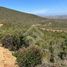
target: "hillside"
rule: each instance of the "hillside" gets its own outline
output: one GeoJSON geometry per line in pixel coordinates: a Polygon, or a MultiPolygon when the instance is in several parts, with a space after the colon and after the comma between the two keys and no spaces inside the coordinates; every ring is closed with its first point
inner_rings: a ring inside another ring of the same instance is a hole
{"type": "Polygon", "coordinates": [[[31,26],[32,25],[34,24],[35,25],[41,24],[40,25],[39,27],[48,29],[61,30],[65,30],[66,32],[67,28],[67,20],[65,19],[66,20],[62,19],[64,20],[54,19],[50,19],[46,17],[45,18],[35,15],[22,12],[7,8],[3,7],[0,7],[0,40],[4,35],[11,34],[15,34],[16,35],[20,33],[23,34],[23,32],[26,32],[31,26]]]}
{"type": "MultiPolygon", "coordinates": [[[[9,61],[9,57],[10,58],[10,62],[12,62],[13,62],[12,54],[13,52],[13,55],[17,58],[13,60],[15,61],[16,59],[18,66],[19,64],[19,67],[46,67],[67,67],[67,19],[52,19],[45,17],[45,18],[31,14],[26,13],[17,11],[15,10],[9,9],[4,7],[0,7],[0,43],[3,45],[0,45],[4,48],[0,48],[0,51],[1,55],[5,55],[3,58],[5,59],[4,57],[8,57],[5,54],[10,55],[6,60],[6,63],[5,63],[5,61],[4,60],[2,64],[4,64],[4,63],[6,64],[5,67],[9,61]],[[7,52],[4,52],[5,51],[7,52]]],[[[2,59],[1,57],[3,56],[1,56],[0,59],[2,59]]],[[[12,63],[14,64],[16,62],[12,63]]],[[[0,62],[2,62],[1,60],[0,62]]]]}
{"type": "MultiPolygon", "coordinates": [[[[63,18],[67,16],[62,17],[62,18],[60,17],[61,19],[50,19],[50,17],[41,17],[36,15],[30,14],[24,12],[16,11],[17,10],[9,9],[10,8],[0,7],[0,24],[3,24],[3,27],[5,27],[6,28],[7,27],[8,28],[9,27],[9,28],[12,27],[13,28],[14,27],[14,30],[16,28],[18,29],[19,28],[25,27],[26,28],[26,27],[30,27],[30,25],[32,25],[32,24],[42,24],[45,25],[45,23],[47,28],[56,28],[56,29],[63,29],[63,30],[66,30],[67,29],[67,20],[66,19],[62,19],[63,18]],[[5,27],[5,26],[7,26],[5,27]],[[25,27],[25,26],[27,26],[25,27]],[[51,24],[50,23],[51,23],[51,24]]],[[[54,18],[54,17],[53,17],[54,18]]]]}
{"type": "Polygon", "coordinates": [[[29,24],[34,24],[42,22],[42,19],[44,22],[46,18],[43,18],[35,15],[22,12],[10,9],[4,7],[0,7],[0,23],[11,23],[15,24],[13,23],[17,24],[16,23],[29,24]]]}

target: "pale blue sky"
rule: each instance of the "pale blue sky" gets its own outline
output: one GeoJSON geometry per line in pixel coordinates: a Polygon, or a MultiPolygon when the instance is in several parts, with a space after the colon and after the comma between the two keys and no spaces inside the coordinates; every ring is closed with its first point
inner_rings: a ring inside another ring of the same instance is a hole
{"type": "Polygon", "coordinates": [[[0,6],[6,7],[17,10],[24,12],[26,12],[35,14],[48,15],[67,15],[67,0],[0,0],[0,6]]]}

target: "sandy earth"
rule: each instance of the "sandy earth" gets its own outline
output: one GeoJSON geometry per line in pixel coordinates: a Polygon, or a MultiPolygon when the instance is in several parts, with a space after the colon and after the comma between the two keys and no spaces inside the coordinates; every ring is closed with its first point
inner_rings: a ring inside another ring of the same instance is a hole
{"type": "Polygon", "coordinates": [[[12,53],[7,49],[2,47],[0,47],[0,67],[18,67],[16,64],[16,59],[13,55],[12,57],[12,53]]]}
{"type": "Polygon", "coordinates": [[[4,26],[2,25],[4,24],[0,24],[0,27],[4,26]]]}

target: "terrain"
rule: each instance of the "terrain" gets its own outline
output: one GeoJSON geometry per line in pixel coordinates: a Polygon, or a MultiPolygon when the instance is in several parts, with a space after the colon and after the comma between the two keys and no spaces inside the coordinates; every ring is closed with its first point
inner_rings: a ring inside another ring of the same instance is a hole
{"type": "Polygon", "coordinates": [[[4,23],[12,23],[10,24],[14,23],[13,24],[19,23],[20,25],[20,23],[24,24],[33,24],[34,23],[35,24],[40,22],[43,21],[41,20],[46,21],[44,20],[48,18],[43,18],[39,16],[35,15],[22,12],[10,9],[4,7],[0,7],[0,22],[1,20],[0,24],[1,22],[4,23]],[[32,23],[32,21],[33,21],[33,22],[32,23]],[[28,23],[28,22],[29,22],[30,23],[28,23]]]}
{"type": "Polygon", "coordinates": [[[67,19],[67,15],[58,15],[54,16],[44,16],[51,19],[58,19],[62,20],[65,19],[63,20],[67,19]]]}
{"type": "Polygon", "coordinates": [[[12,56],[12,54],[9,50],[2,47],[0,47],[0,67],[17,67],[16,62],[16,58],[12,56]]]}
{"type": "MultiPolygon", "coordinates": [[[[2,47],[0,49],[0,54],[1,52],[3,56],[3,50],[7,52],[8,54],[10,51],[11,56],[14,55],[16,59],[15,58],[14,61],[16,60],[16,61],[19,66],[20,67],[48,67],[46,66],[51,67],[67,67],[67,19],[63,17],[60,19],[55,19],[51,18],[51,19],[48,17],[41,17],[36,15],[30,14],[23,12],[18,11],[11,9],[3,7],[0,7],[0,42],[2,47]],[[40,52],[41,50],[42,54],[40,52]]],[[[12,59],[11,61],[13,61],[13,60],[11,57],[10,59],[12,59]]],[[[8,61],[7,59],[6,61],[8,61]]]]}

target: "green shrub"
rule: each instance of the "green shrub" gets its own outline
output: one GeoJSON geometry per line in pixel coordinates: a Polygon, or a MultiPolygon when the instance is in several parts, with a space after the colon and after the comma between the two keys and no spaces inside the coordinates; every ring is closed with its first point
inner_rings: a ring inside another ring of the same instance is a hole
{"type": "Polygon", "coordinates": [[[18,37],[20,38],[20,45],[22,45],[22,47],[28,47],[29,45],[28,40],[26,40],[25,36],[20,35],[22,36],[18,37]]]}
{"type": "Polygon", "coordinates": [[[41,64],[42,57],[42,53],[39,47],[35,46],[30,46],[26,48],[24,48],[20,50],[16,53],[14,54],[17,58],[18,65],[21,67],[34,67],[38,64],[41,64]]]}

